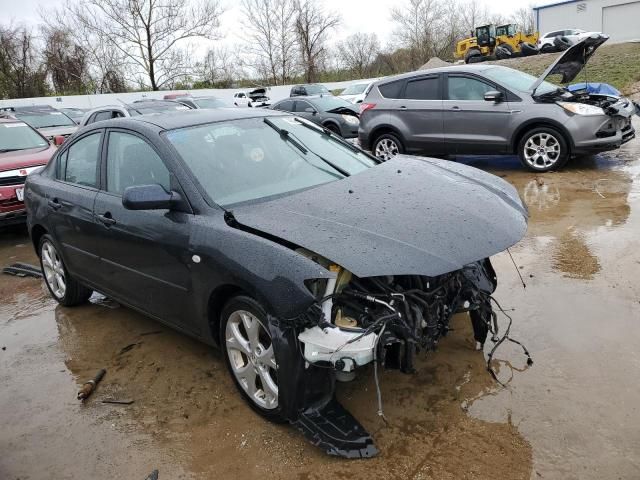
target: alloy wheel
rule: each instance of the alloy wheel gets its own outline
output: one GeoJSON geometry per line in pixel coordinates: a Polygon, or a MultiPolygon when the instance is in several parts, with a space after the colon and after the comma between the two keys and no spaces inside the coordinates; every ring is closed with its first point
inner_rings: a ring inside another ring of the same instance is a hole
{"type": "Polygon", "coordinates": [[[277,408],[278,400],[277,366],[270,334],[254,314],[244,310],[237,310],[230,315],[226,325],[225,334],[226,348],[232,370],[236,379],[242,388],[255,404],[262,408],[270,410],[277,408]]]}
{"type": "Polygon", "coordinates": [[[45,241],[42,245],[41,253],[42,257],[42,264],[44,272],[45,280],[51,291],[56,298],[61,299],[64,297],[66,291],[67,285],[63,263],[56,249],[51,242],[45,241]]]}
{"type": "Polygon", "coordinates": [[[534,134],[528,138],[524,146],[524,158],[527,163],[534,168],[539,169],[552,167],[559,160],[561,153],[561,146],[558,140],[554,135],[544,132],[534,134]]]}
{"type": "Polygon", "coordinates": [[[384,138],[376,144],[375,152],[375,156],[383,160],[389,160],[399,154],[399,148],[396,142],[388,138],[384,138]]]}

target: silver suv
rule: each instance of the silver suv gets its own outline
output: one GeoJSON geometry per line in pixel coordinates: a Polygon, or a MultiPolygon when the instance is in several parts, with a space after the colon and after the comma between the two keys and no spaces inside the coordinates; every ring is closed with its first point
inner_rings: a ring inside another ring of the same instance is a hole
{"type": "Polygon", "coordinates": [[[538,78],[507,67],[485,64],[453,66],[403,74],[374,83],[361,106],[359,137],[361,146],[385,160],[402,153],[434,155],[465,154],[518,154],[523,165],[531,170],[541,172],[560,168],[573,156],[615,149],[636,136],[630,120],[636,109],[633,102],[625,98],[589,93],[585,90],[571,92],[544,80],[550,75],[562,75],[561,83],[571,82],[597,48],[609,38],[604,35],[594,35],[583,40],[570,48],[538,78]]]}

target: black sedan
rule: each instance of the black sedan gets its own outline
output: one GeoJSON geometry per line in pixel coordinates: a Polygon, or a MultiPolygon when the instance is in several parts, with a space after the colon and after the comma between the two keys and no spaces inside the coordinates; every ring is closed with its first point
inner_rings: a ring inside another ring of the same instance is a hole
{"type": "Polygon", "coordinates": [[[329,95],[290,98],[280,101],[270,107],[272,109],[282,111],[291,112],[301,117],[305,118],[338,134],[345,138],[357,138],[359,125],[359,109],[351,103],[340,98],[329,95]]]}
{"type": "Polygon", "coordinates": [[[358,369],[371,362],[412,373],[416,353],[434,348],[456,310],[469,309],[476,339],[484,343],[492,316],[491,297],[497,281],[488,257],[518,242],[526,231],[527,215],[515,189],[499,178],[476,169],[438,160],[399,156],[383,164],[332,133],[301,118],[279,112],[250,109],[188,110],[91,123],[63,145],[44,169],[28,176],[25,195],[29,229],[51,296],[68,308],[86,302],[94,289],[206,343],[220,347],[232,378],[249,405],[266,418],[293,423],[307,438],[330,454],[352,457],[373,456],[377,451],[369,434],[335,399],[335,379],[350,380],[358,369]]]}

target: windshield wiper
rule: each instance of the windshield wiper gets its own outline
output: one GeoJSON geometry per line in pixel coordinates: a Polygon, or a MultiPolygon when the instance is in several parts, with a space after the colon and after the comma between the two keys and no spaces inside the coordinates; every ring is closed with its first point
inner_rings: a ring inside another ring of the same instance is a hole
{"type": "MultiPolygon", "coordinates": [[[[328,136],[335,141],[348,148],[352,151],[356,153],[362,153],[361,149],[354,145],[348,142],[342,137],[338,135],[329,129],[321,125],[316,126],[320,128],[321,128],[324,134],[328,136]]],[[[296,119],[300,124],[307,128],[315,131],[317,127],[304,122],[303,122],[298,119],[296,119]]]]}
{"type": "Polygon", "coordinates": [[[308,150],[302,143],[295,139],[289,131],[280,127],[279,127],[268,118],[264,118],[264,122],[277,132],[282,138],[288,141],[298,148],[302,153],[307,154],[308,150]]]}
{"type": "Polygon", "coordinates": [[[9,152],[22,150],[24,149],[18,148],[13,148],[9,149],[0,149],[0,153],[4,153],[9,152]]]}
{"type": "Polygon", "coordinates": [[[315,152],[310,150],[299,140],[295,134],[279,127],[273,123],[270,119],[266,118],[265,117],[264,122],[279,133],[280,135],[298,148],[301,152],[305,154],[309,151],[322,161],[334,169],[341,174],[346,177],[350,176],[349,172],[348,172],[322,156],[315,152]]]}

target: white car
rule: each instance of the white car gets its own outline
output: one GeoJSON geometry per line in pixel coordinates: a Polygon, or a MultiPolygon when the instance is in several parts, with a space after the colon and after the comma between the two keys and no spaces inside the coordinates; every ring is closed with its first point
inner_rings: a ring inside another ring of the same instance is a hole
{"type": "Polygon", "coordinates": [[[242,107],[264,107],[269,105],[269,98],[266,94],[266,89],[262,87],[251,90],[235,92],[233,96],[233,102],[235,106],[242,107]]]}
{"type": "Polygon", "coordinates": [[[341,93],[338,97],[348,101],[354,104],[361,103],[364,99],[370,87],[374,82],[364,82],[362,83],[356,83],[349,86],[341,93]]]}
{"type": "Polygon", "coordinates": [[[560,30],[548,32],[541,36],[540,36],[537,47],[543,53],[558,51],[554,43],[555,38],[559,36],[567,38],[571,45],[573,45],[577,42],[593,35],[601,35],[601,32],[587,31],[580,29],[568,29],[564,30],[560,30]]]}

